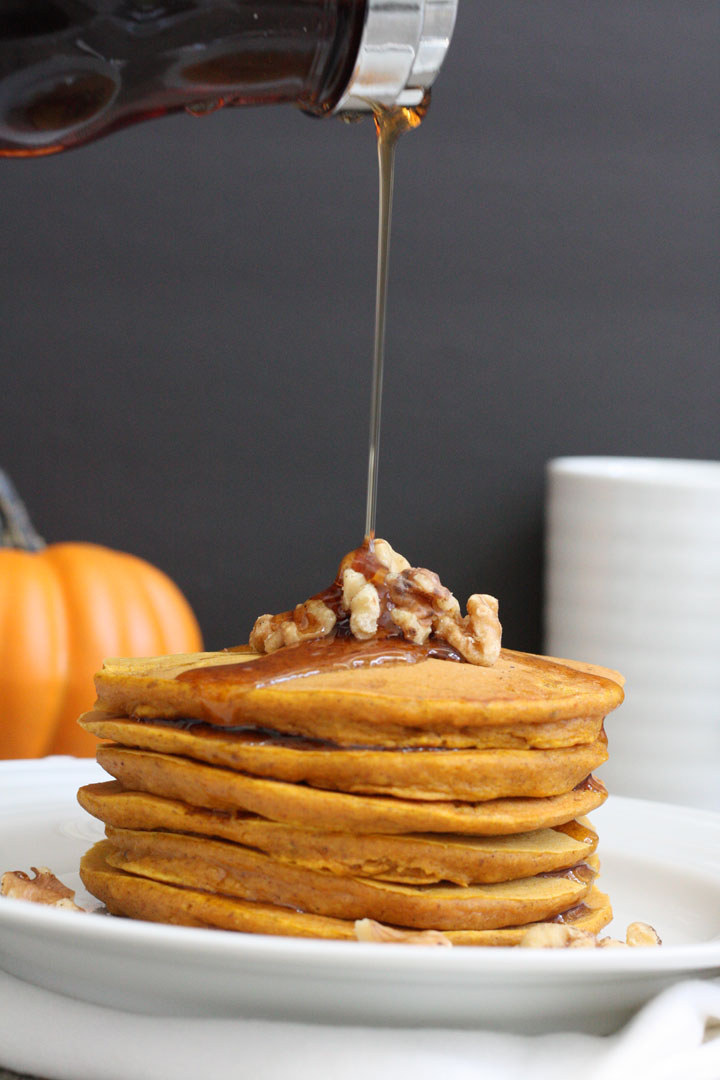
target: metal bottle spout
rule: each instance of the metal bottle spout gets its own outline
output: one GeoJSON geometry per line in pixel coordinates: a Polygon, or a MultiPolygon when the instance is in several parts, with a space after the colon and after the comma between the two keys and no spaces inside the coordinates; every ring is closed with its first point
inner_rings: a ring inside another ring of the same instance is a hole
{"type": "Polygon", "coordinates": [[[354,70],[345,92],[335,108],[335,113],[366,112],[376,105],[412,107],[420,104],[439,72],[451,39],[456,19],[458,0],[368,0],[364,29],[354,70]]]}

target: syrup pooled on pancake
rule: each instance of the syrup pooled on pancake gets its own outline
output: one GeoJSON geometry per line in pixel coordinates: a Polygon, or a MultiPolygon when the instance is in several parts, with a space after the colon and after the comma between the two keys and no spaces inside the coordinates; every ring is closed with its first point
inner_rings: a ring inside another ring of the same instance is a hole
{"type": "Polygon", "coordinates": [[[450,645],[440,641],[415,646],[398,635],[361,643],[338,631],[327,637],[305,641],[242,663],[230,664],[212,668],[197,668],[180,674],[176,677],[191,684],[212,683],[229,683],[238,688],[245,687],[259,689],[299,678],[306,678],[326,672],[402,663],[416,663],[429,658],[462,661],[462,657],[450,645]]]}

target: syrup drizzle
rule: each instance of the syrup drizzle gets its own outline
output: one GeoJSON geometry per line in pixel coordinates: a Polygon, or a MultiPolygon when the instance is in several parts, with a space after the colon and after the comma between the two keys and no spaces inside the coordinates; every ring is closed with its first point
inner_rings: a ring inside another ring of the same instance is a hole
{"type": "Polygon", "coordinates": [[[419,126],[429,107],[429,93],[421,104],[415,108],[393,107],[375,107],[374,112],[377,140],[379,172],[379,209],[375,320],[370,418],[370,427],[365,532],[366,536],[374,534],[376,525],[378,470],[386,327],[389,266],[389,251],[393,196],[395,153],[397,142],[401,135],[419,126]]]}

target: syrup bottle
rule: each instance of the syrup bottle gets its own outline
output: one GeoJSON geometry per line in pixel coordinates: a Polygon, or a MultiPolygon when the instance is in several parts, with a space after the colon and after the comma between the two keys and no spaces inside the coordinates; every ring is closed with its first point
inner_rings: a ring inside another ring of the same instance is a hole
{"type": "Polygon", "coordinates": [[[37,157],[76,147],[138,121],[184,110],[198,115],[225,106],[292,103],[315,115],[362,112],[378,105],[412,107],[422,102],[442,63],[454,25],[457,0],[319,0],[0,0],[0,157],[37,157]]]}

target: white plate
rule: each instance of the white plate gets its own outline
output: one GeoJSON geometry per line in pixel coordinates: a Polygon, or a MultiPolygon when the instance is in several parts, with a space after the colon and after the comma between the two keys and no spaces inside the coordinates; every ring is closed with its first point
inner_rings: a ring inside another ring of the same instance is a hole
{"type": "MultiPolygon", "coordinates": [[[[50,909],[20,901],[0,899],[0,968],[37,985],[85,1000],[140,1013],[171,1016],[258,1017],[332,1023],[494,1028],[528,1033],[555,1030],[613,1031],[654,994],[682,977],[704,977],[720,973],[720,814],[615,797],[593,816],[601,837],[602,884],[615,903],[615,935],[623,937],[626,924],[637,919],[653,923],[666,943],[660,949],[540,950],[467,948],[439,949],[269,937],[160,925],[50,909]]],[[[93,762],[54,757],[37,762],[0,762],[0,870],[46,865],[73,888],[78,883],[77,866],[82,852],[103,833],[100,823],[87,816],[74,801],[79,785],[107,777],[93,762]]]]}

